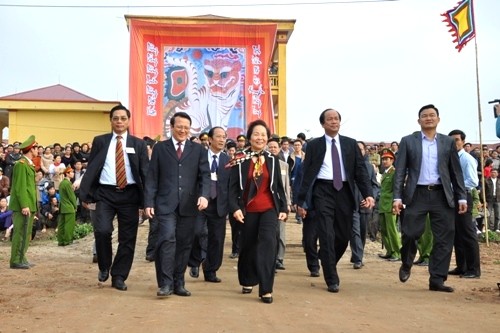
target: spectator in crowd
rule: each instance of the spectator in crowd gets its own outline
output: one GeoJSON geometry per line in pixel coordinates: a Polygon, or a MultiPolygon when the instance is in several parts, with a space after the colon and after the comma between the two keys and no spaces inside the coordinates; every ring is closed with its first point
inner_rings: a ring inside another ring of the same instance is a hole
{"type": "Polygon", "coordinates": [[[3,175],[3,170],[0,166],[0,198],[3,197],[8,197],[10,193],[10,180],[7,176],[3,175]]]}
{"type": "Polygon", "coordinates": [[[65,165],[66,166],[71,166],[72,164],[73,157],[72,153],[72,149],[71,146],[67,146],[64,148],[64,152],[62,156],[61,157],[61,163],[65,165]]]}
{"type": "MultiPolygon", "coordinates": [[[[4,173],[10,180],[12,177],[12,173],[13,167],[16,162],[20,160],[21,156],[20,148],[19,143],[15,143],[13,146],[13,151],[7,154],[5,160],[5,164],[4,173]]],[[[36,156],[35,154],[33,157],[36,156]]]]}
{"type": "Polygon", "coordinates": [[[67,167],[61,161],[61,157],[60,155],[56,155],[55,154],[53,163],[49,166],[49,172],[48,172],[50,179],[54,185],[54,186],[57,192],[58,191],[60,182],[62,181],[63,177],[62,175],[64,170],[67,167]]]}
{"type": "Polygon", "coordinates": [[[57,155],[62,155],[63,151],[62,153],[62,148],[60,144],[58,143],[54,143],[52,152],[54,156],[57,155]]]}
{"type": "Polygon", "coordinates": [[[488,226],[489,230],[495,231],[500,233],[500,180],[498,177],[498,170],[494,169],[491,172],[491,176],[485,179],[485,188],[486,206],[488,210],[488,226]]]}
{"type": "Polygon", "coordinates": [[[80,154],[81,154],[82,167],[85,169],[87,168],[87,164],[90,156],[90,152],[89,145],[88,143],[83,143],[81,146],[80,154]]]}
{"type": "Polygon", "coordinates": [[[51,164],[53,164],[54,158],[50,146],[46,146],[43,153],[41,156],[41,168],[46,176],[47,175],[49,174],[49,169],[51,164]]]}
{"type": "Polygon", "coordinates": [[[245,149],[245,148],[247,144],[247,139],[245,135],[240,134],[240,135],[237,136],[236,141],[237,145],[236,149],[237,151],[241,151],[241,150],[245,149]]]}
{"type": "Polygon", "coordinates": [[[13,227],[12,218],[12,214],[13,214],[12,210],[8,210],[8,205],[7,198],[3,197],[1,198],[0,199],[0,230],[5,230],[5,234],[2,240],[5,241],[9,240],[13,227]]]}

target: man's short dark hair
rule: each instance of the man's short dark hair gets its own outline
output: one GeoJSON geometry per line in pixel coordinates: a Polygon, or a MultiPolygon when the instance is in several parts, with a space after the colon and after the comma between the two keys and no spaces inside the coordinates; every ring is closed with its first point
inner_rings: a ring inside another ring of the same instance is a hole
{"type": "Polygon", "coordinates": [[[301,132],[297,134],[297,138],[298,138],[304,141],[306,140],[306,137],[304,133],[301,132]]]}
{"type": "Polygon", "coordinates": [[[190,126],[192,123],[191,118],[187,113],[183,112],[176,112],[172,117],[170,120],[170,125],[173,126],[174,126],[175,122],[175,119],[179,117],[179,118],[183,118],[189,120],[190,126]]]}
{"type": "Polygon", "coordinates": [[[214,132],[217,129],[221,129],[225,132],[224,128],[220,126],[215,126],[211,128],[208,133],[208,137],[213,138],[214,132]]]}
{"type": "Polygon", "coordinates": [[[327,108],[329,109],[324,110],[320,115],[319,121],[320,119],[320,124],[323,125],[325,121],[325,116],[326,112],[330,111],[334,111],[337,112],[337,113],[339,117],[340,122],[341,120],[341,116],[339,112],[331,108],[327,108]]]}
{"type": "Polygon", "coordinates": [[[110,119],[112,119],[115,111],[122,110],[124,110],[126,113],[128,118],[131,118],[131,114],[129,110],[124,106],[121,104],[119,104],[115,106],[110,110],[110,119]]]}
{"type": "Polygon", "coordinates": [[[438,117],[439,117],[439,111],[433,104],[430,104],[426,105],[420,108],[419,112],[418,113],[418,114],[419,119],[421,114],[424,110],[429,109],[433,109],[435,110],[438,117]]]}
{"type": "Polygon", "coordinates": [[[463,131],[456,129],[454,130],[452,130],[448,135],[448,136],[459,135],[460,135],[461,140],[464,141],[466,137],[465,133],[463,131]]]}

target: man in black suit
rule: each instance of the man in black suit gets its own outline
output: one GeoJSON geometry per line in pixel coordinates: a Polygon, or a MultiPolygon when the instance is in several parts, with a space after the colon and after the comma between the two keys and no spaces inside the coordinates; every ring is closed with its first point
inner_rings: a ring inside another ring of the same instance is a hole
{"type": "Polygon", "coordinates": [[[94,231],[99,270],[98,278],[99,282],[105,282],[111,273],[113,287],[119,290],[128,290],[124,282],[128,276],[133,262],[138,226],[139,210],[143,205],[143,188],[148,167],[147,149],[144,141],[129,134],[128,129],[131,114],[127,108],[120,104],[112,108],[110,112],[110,118],[112,133],[101,135],[94,138],[86,172],[80,184],[80,199],[86,209],[89,203],[96,203],[95,215],[93,214],[94,231]],[[115,258],[112,258],[112,243],[113,221],[116,214],[118,221],[118,240],[119,244],[115,258]]]}
{"type": "Polygon", "coordinates": [[[430,256],[429,267],[429,289],[433,291],[454,292],[453,288],[445,285],[454,242],[455,226],[455,200],[458,200],[458,214],[464,214],[467,210],[467,199],[463,176],[454,139],[448,136],[437,133],[437,126],[440,120],[438,109],[433,105],[425,105],[418,111],[418,120],[421,130],[402,138],[399,148],[395,166],[396,170],[393,188],[394,195],[393,212],[399,215],[405,204],[406,208],[401,226],[402,236],[402,243],[401,256],[402,264],[399,271],[399,278],[401,282],[406,282],[410,276],[412,266],[417,250],[417,241],[424,232],[426,216],[429,215],[433,237],[433,248],[430,256]]]}
{"type": "Polygon", "coordinates": [[[203,262],[204,281],[218,283],[222,281],[216,274],[222,263],[224,244],[226,229],[226,218],[229,210],[228,201],[228,192],[230,169],[224,167],[229,161],[228,155],[223,151],[224,149],[227,136],[225,130],[221,127],[212,127],[208,133],[208,138],[209,148],[207,152],[211,175],[210,188],[210,197],[207,208],[199,213],[196,223],[202,228],[202,234],[197,237],[206,237],[206,249],[201,249],[200,242],[194,241],[189,262],[191,269],[190,275],[193,277],[198,277],[199,266],[201,263],[202,251],[206,251],[206,257],[203,262]]]}
{"type": "Polygon", "coordinates": [[[314,139],[308,143],[303,168],[303,178],[297,198],[297,211],[304,218],[308,212],[303,208],[308,190],[312,185],[312,203],[315,208],[317,219],[317,227],[320,245],[320,257],[324,278],[330,292],[339,293],[339,277],[337,271],[337,264],[344,253],[351,237],[353,213],[355,206],[354,189],[356,184],[362,196],[361,207],[372,208],[375,203],[367,169],[356,140],[338,134],[340,128],[341,116],[339,112],[333,109],[327,109],[321,113],[319,120],[325,132],[324,136],[314,139]]]}
{"type": "Polygon", "coordinates": [[[150,218],[156,217],[158,221],[158,237],[155,260],[156,274],[159,289],[156,296],[163,297],[168,296],[174,293],[181,296],[190,296],[191,294],[185,287],[184,275],[188,262],[194,235],[194,227],[198,213],[207,207],[210,191],[210,170],[207,150],[199,144],[192,142],[188,139],[191,127],[191,118],[185,112],[178,112],[171,118],[172,138],[155,144],[151,158],[145,189],[145,214],[150,218]]]}

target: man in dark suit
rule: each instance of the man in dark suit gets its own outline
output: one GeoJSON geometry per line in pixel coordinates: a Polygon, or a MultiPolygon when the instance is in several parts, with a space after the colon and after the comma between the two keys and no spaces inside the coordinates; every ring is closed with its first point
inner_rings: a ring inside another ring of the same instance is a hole
{"type": "Polygon", "coordinates": [[[94,231],[99,270],[98,278],[99,282],[105,282],[111,273],[113,287],[119,290],[128,290],[125,281],[129,274],[133,261],[138,227],[139,209],[143,207],[143,188],[148,167],[147,149],[144,141],[129,134],[128,130],[131,113],[127,108],[120,104],[112,108],[110,112],[110,118],[112,133],[101,135],[94,138],[86,172],[80,184],[80,199],[86,209],[89,203],[96,203],[95,211],[93,215],[94,231]],[[112,243],[113,221],[116,214],[118,221],[118,247],[114,261],[112,257],[112,243]]]}
{"type": "Polygon", "coordinates": [[[434,242],[429,263],[429,289],[433,291],[453,292],[453,288],[443,285],[446,280],[454,242],[455,224],[454,208],[457,198],[459,204],[458,213],[463,215],[467,210],[467,199],[463,176],[454,139],[448,136],[437,133],[437,126],[440,120],[438,109],[433,105],[425,105],[418,111],[418,120],[421,130],[410,135],[403,137],[399,146],[393,190],[394,194],[393,212],[399,215],[404,203],[406,207],[401,226],[402,236],[402,243],[401,256],[402,264],[399,271],[400,282],[406,282],[410,276],[412,266],[417,250],[417,241],[424,232],[426,216],[429,215],[434,242]]]}
{"type": "Polygon", "coordinates": [[[188,262],[194,235],[194,227],[198,213],[207,207],[210,193],[210,170],[207,150],[199,144],[192,142],[188,139],[191,127],[191,118],[185,112],[178,112],[171,118],[172,138],[156,144],[152,153],[145,190],[145,214],[150,218],[156,217],[158,221],[158,237],[155,260],[156,274],[159,289],[156,296],[163,297],[168,296],[174,293],[180,296],[190,296],[191,294],[185,287],[184,275],[188,262]]]}
{"type": "Polygon", "coordinates": [[[365,163],[356,140],[338,134],[340,127],[341,116],[339,112],[333,109],[327,109],[321,113],[319,120],[325,132],[324,136],[314,139],[308,143],[303,168],[303,178],[297,199],[297,211],[304,218],[308,212],[303,208],[308,190],[312,185],[312,203],[315,208],[317,219],[317,227],[320,245],[320,257],[324,278],[330,292],[339,293],[339,277],[337,271],[337,264],[344,253],[351,237],[353,213],[356,202],[354,197],[355,185],[357,185],[362,196],[361,207],[372,208],[375,203],[369,178],[365,163]]]}
{"type": "Polygon", "coordinates": [[[227,136],[225,130],[221,127],[212,127],[208,133],[208,138],[209,148],[207,154],[210,167],[211,176],[210,187],[210,197],[207,208],[199,213],[196,223],[201,230],[201,235],[196,235],[201,238],[206,237],[206,248],[203,250],[199,244],[203,242],[194,241],[189,262],[191,269],[190,275],[193,277],[198,277],[199,267],[203,258],[204,281],[218,283],[222,281],[216,274],[222,263],[224,244],[226,229],[226,218],[229,211],[228,201],[228,192],[230,169],[224,167],[229,161],[228,155],[223,151],[224,149],[227,136]],[[206,257],[202,258],[202,251],[206,251],[206,257]]]}

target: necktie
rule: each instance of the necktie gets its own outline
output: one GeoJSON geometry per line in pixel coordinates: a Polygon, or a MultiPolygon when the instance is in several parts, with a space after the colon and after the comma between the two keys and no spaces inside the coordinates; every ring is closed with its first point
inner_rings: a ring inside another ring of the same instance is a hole
{"type": "Polygon", "coordinates": [[[335,139],[332,139],[332,143],[331,152],[332,156],[333,178],[333,186],[337,191],[341,190],[343,186],[342,181],[340,162],[339,153],[335,143],[335,139]]]}
{"type": "Polygon", "coordinates": [[[180,142],[177,143],[178,146],[177,151],[176,149],[178,159],[180,159],[182,155],[182,143],[180,142]]]}
{"type": "MultiPolygon", "coordinates": [[[[210,196],[213,200],[217,195],[217,181],[213,180],[211,181],[210,192],[210,196]]],[[[218,168],[217,157],[217,155],[213,155],[213,158],[211,166],[211,173],[216,173],[218,168]]]]}
{"type": "Polygon", "coordinates": [[[117,143],[116,141],[115,162],[116,171],[115,169],[116,181],[116,185],[121,189],[125,188],[127,184],[127,180],[126,176],[124,156],[122,144],[121,139],[122,139],[121,135],[116,137],[117,143]]]}

